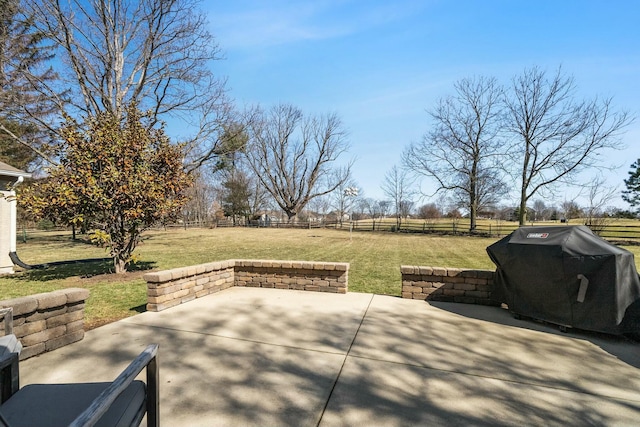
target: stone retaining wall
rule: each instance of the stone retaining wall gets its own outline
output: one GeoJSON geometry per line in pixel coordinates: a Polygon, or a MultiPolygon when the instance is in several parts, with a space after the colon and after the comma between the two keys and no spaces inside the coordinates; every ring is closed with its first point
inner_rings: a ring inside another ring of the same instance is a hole
{"type": "Polygon", "coordinates": [[[495,271],[439,267],[411,266],[401,266],[402,284],[402,298],[438,301],[500,306],[498,302],[492,300],[491,295],[495,271]]]}
{"type": "Polygon", "coordinates": [[[345,263],[265,260],[228,260],[144,274],[143,278],[147,283],[147,311],[159,311],[234,286],[258,287],[340,293],[346,293],[348,288],[348,274],[349,264],[345,263]]]}
{"type": "Polygon", "coordinates": [[[61,290],[0,301],[0,308],[13,307],[13,331],[24,347],[20,355],[21,360],[49,351],[53,350],[83,339],[84,335],[84,312],[85,302],[89,296],[89,290],[77,288],[69,288],[61,290]]]}

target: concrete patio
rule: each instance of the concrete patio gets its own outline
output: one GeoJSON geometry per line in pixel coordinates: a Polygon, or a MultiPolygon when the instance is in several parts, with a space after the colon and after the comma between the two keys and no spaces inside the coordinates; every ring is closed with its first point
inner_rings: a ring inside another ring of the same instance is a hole
{"type": "Polygon", "coordinates": [[[581,332],[562,333],[553,327],[513,318],[504,310],[492,307],[444,303],[436,303],[359,293],[341,295],[299,291],[235,287],[158,313],[148,312],[89,331],[81,342],[21,362],[21,384],[112,380],[150,342],[160,343],[160,421],[163,426],[350,426],[473,425],[481,426],[522,425],[637,425],[640,421],[640,344],[615,337],[581,332]]]}

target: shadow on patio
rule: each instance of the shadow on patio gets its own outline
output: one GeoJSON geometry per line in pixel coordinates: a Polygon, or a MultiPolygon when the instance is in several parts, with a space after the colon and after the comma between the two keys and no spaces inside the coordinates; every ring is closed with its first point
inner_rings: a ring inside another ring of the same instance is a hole
{"type": "Polygon", "coordinates": [[[83,341],[21,363],[22,383],[111,380],[148,342],[160,343],[161,423],[170,426],[253,425],[257,426],[450,425],[593,425],[634,424],[640,415],[640,374],[637,363],[638,345],[602,338],[602,342],[571,334],[559,334],[543,325],[523,324],[496,308],[416,301],[368,294],[332,295],[308,292],[234,288],[157,313],[144,313],[88,332],[83,341]]]}

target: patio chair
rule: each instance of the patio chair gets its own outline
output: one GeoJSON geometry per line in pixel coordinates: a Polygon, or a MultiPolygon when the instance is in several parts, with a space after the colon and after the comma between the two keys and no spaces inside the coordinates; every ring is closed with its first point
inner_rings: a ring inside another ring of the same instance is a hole
{"type": "Polygon", "coordinates": [[[4,321],[4,336],[0,337],[0,356],[10,353],[16,353],[19,355],[22,349],[21,343],[13,333],[13,308],[11,307],[0,309],[0,316],[4,321]]]}
{"type": "Polygon", "coordinates": [[[125,370],[112,382],[60,384],[32,384],[19,389],[18,354],[14,352],[0,356],[0,390],[2,394],[0,401],[0,426],[15,427],[58,427],[62,426],[79,427],[97,426],[102,427],[139,426],[146,412],[148,427],[159,427],[159,382],[157,358],[158,344],[151,344],[133,360],[125,370]],[[135,379],[141,371],[146,368],[146,383],[135,379]]]}

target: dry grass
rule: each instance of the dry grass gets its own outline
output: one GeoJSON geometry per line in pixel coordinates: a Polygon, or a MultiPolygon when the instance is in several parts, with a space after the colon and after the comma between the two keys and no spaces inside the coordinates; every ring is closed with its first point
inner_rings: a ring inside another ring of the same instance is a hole
{"type": "MultiPolygon", "coordinates": [[[[32,270],[6,277],[0,277],[0,299],[4,299],[69,287],[82,287],[91,290],[91,297],[87,304],[87,322],[89,326],[96,326],[143,311],[146,300],[146,287],[142,277],[145,267],[158,270],[233,258],[326,261],[350,263],[349,290],[353,292],[365,292],[394,295],[400,295],[400,265],[422,265],[494,269],[493,265],[486,254],[485,248],[498,239],[492,238],[391,233],[354,232],[351,236],[347,231],[319,229],[308,230],[274,229],[219,228],[215,229],[175,229],[167,231],[150,231],[136,252],[142,261],[137,270],[123,275],[108,274],[113,267],[107,262],[99,262],[51,267],[43,270],[32,270]]],[[[105,256],[104,250],[79,241],[72,241],[69,233],[51,232],[30,233],[27,243],[18,243],[18,251],[23,261],[31,264],[63,260],[101,257],[105,256]]],[[[640,246],[628,248],[640,258],[640,246]]]]}

